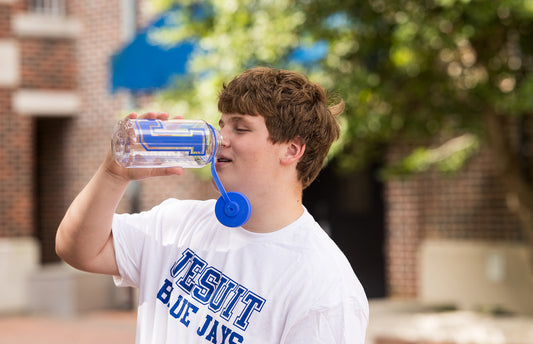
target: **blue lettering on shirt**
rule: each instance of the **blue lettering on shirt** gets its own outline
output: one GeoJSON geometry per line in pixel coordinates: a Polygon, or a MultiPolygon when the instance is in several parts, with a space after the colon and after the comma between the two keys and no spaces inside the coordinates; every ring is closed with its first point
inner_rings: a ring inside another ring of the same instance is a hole
{"type": "Polygon", "coordinates": [[[206,264],[207,263],[195,255],[191,261],[190,266],[187,272],[184,276],[180,277],[176,283],[178,286],[188,294],[190,294],[192,289],[195,285],[194,280],[200,273],[203,269],[206,264]]]}
{"type": "Polygon", "coordinates": [[[207,267],[199,280],[199,284],[193,289],[193,297],[198,301],[204,305],[208,303],[211,298],[221,279],[222,275],[218,270],[213,267],[207,267]]]}
{"type": "Polygon", "coordinates": [[[239,316],[236,319],[234,323],[237,327],[244,331],[245,331],[249,324],[249,320],[251,315],[253,311],[261,312],[262,308],[266,301],[265,299],[261,297],[250,291],[243,297],[242,302],[246,304],[246,306],[239,316]]]}
{"type": "Polygon", "coordinates": [[[264,298],[238,283],[214,267],[210,265],[191,250],[187,248],[170,269],[170,275],[175,282],[165,279],[157,294],[157,299],[169,308],[169,315],[176,319],[185,327],[189,327],[192,318],[199,310],[196,302],[207,307],[214,314],[219,314],[219,319],[207,314],[201,324],[196,330],[196,334],[211,343],[226,344],[236,344],[244,342],[244,337],[236,330],[246,331],[255,313],[260,313],[266,301],[264,298]],[[177,298],[172,302],[171,296],[175,290],[179,290],[177,298]],[[235,313],[238,304],[241,311],[235,313]],[[232,323],[236,328],[227,326],[232,323]]]}

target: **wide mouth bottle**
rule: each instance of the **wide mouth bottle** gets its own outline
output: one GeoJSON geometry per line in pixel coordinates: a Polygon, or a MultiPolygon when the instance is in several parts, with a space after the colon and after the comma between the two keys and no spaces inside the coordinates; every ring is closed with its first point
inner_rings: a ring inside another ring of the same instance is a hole
{"type": "Polygon", "coordinates": [[[220,152],[222,147],[222,137],[219,131],[203,120],[176,119],[165,121],[153,119],[125,119],[118,122],[115,128],[111,144],[115,160],[123,167],[161,168],[168,167],[200,168],[213,161],[220,152]]]}

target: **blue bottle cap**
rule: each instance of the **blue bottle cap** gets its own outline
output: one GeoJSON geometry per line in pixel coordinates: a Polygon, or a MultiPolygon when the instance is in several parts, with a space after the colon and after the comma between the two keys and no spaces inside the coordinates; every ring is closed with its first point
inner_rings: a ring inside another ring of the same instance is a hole
{"type": "Polygon", "coordinates": [[[215,213],[218,220],[222,225],[229,227],[239,227],[246,223],[250,217],[251,213],[251,205],[248,199],[244,194],[237,192],[229,192],[225,195],[231,201],[227,202],[224,196],[219,197],[215,206],[215,213]]]}

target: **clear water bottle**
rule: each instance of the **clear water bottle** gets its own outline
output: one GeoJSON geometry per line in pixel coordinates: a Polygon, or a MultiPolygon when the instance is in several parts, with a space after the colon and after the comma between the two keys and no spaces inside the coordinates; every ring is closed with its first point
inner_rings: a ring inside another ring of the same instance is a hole
{"type": "Polygon", "coordinates": [[[113,155],[116,162],[123,167],[132,168],[155,168],[172,167],[195,168],[202,167],[211,162],[221,149],[222,138],[219,132],[206,122],[202,120],[175,119],[165,121],[154,119],[123,119],[117,123],[114,129],[111,143],[113,155]]]}

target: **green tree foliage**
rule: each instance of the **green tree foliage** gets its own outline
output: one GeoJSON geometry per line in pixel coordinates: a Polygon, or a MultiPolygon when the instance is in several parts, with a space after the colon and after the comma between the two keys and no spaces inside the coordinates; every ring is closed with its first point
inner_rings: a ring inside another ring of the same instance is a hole
{"type": "MultiPolygon", "coordinates": [[[[418,147],[400,164],[393,168],[394,173],[415,172],[434,166],[446,171],[456,169],[483,144],[488,143],[510,193],[516,196],[519,211],[529,233],[533,233],[533,195],[528,151],[515,142],[527,143],[533,125],[528,125],[533,105],[533,0],[300,0],[210,0],[201,2],[203,11],[199,16],[193,1],[179,1],[182,8],[176,18],[182,24],[180,28],[159,33],[164,40],[177,41],[187,38],[196,38],[201,48],[190,61],[190,77],[177,81],[175,87],[162,93],[159,102],[171,102],[181,113],[202,114],[211,119],[216,117],[216,92],[224,82],[248,67],[262,65],[302,70],[329,89],[339,94],[345,101],[343,147],[338,153],[339,160],[344,168],[354,168],[374,159],[381,159],[385,148],[397,142],[416,142],[418,147]],[[310,47],[317,42],[327,42],[328,51],[321,60],[311,65],[295,65],[289,58],[296,47],[310,47]],[[422,143],[428,142],[435,146],[426,147],[422,143]]],[[[176,2],[165,0],[151,0],[161,9],[169,9],[176,2]]]]}

